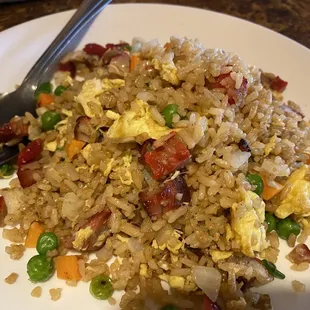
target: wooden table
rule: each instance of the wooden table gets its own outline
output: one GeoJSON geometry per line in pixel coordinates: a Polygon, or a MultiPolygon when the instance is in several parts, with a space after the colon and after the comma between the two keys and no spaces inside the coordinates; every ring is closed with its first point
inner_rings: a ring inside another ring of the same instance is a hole
{"type": "MultiPolygon", "coordinates": [[[[146,0],[142,1],[132,0],[114,0],[113,3],[139,2],[150,3],[165,3],[197,7],[216,11],[242,18],[267,27],[293,39],[309,48],[310,48],[310,0],[229,0],[146,0]]],[[[34,0],[25,2],[10,4],[0,4],[0,31],[29,20],[34,19],[49,14],[75,8],[81,3],[81,0],[34,0]]]]}

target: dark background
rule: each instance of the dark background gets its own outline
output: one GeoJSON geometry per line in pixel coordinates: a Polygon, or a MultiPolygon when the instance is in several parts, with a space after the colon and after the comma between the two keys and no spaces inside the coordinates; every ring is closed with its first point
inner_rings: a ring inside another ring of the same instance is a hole
{"type": "MultiPolygon", "coordinates": [[[[142,1],[126,0],[114,0],[113,3],[125,3],[129,2],[148,3],[165,3],[198,7],[224,13],[245,19],[269,28],[289,37],[310,48],[310,0],[210,0],[146,0],[142,1]]],[[[0,31],[29,20],[49,14],[75,8],[81,3],[81,0],[32,0],[23,2],[10,4],[0,4],[0,31]]]]}

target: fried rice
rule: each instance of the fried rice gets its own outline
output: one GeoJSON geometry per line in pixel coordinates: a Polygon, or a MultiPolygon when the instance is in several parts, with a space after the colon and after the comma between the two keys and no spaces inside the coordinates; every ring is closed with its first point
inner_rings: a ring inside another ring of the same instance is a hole
{"type": "MultiPolygon", "coordinates": [[[[269,296],[252,292],[251,288],[270,283],[274,278],[262,264],[262,258],[276,264],[278,254],[279,240],[276,230],[269,231],[265,221],[265,211],[276,215],[279,219],[290,218],[300,225],[303,244],[310,232],[309,224],[310,206],[305,204],[299,209],[288,199],[310,195],[309,190],[296,185],[300,179],[305,183],[309,183],[308,152],[310,132],[309,125],[299,107],[291,101],[285,102],[281,93],[287,85],[283,80],[256,67],[245,64],[237,55],[218,49],[206,49],[196,40],[172,37],[163,47],[157,40],[146,42],[135,38],[131,45],[125,43],[103,46],[88,44],[83,51],[72,52],[64,58],[53,80],[54,87],[62,85],[66,90],[47,104],[39,104],[36,117],[28,113],[22,120],[31,141],[40,141],[40,152],[28,160],[19,159],[18,179],[10,181],[10,188],[1,190],[6,210],[3,225],[19,225],[17,229],[4,228],[3,236],[13,242],[22,243],[32,223],[37,222],[47,231],[55,232],[60,242],[58,250],[50,256],[66,255],[72,249],[81,252],[78,262],[81,280],[87,282],[99,275],[105,274],[111,277],[114,289],[125,291],[119,305],[121,309],[147,309],[149,298],[160,307],[170,304],[182,309],[200,309],[212,305],[213,309],[272,309],[269,296]],[[62,118],[52,130],[42,130],[42,115],[47,111],[56,111],[62,118]],[[257,187],[249,181],[248,174],[260,176],[264,183],[264,192],[257,194],[257,187]],[[178,106],[168,122],[166,108],[178,106]],[[292,179],[292,172],[303,175],[292,179]],[[100,221],[100,228],[91,225],[100,221]],[[296,186],[303,192],[296,194],[296,186]],[[90,228],[90,233],[84,234],[90,228]]],[[[10,252],[11,258],[20,258],[25,247],[21,246],[17,255],[10,252]]],[[[295,246],[297,236],[292,235],[288,244],[295,246]]]]}

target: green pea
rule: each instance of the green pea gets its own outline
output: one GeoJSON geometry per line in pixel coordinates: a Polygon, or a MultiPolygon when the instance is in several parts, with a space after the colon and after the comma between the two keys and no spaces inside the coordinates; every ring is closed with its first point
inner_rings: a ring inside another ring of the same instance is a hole
{"type": "Polygon", "coordinates": [[[34,256],[28,261],[27,266],[27,272],[29,277],[32,282],[43,282],[49,279],[53,273],[54,269],[53,267],[53,263],[52,259],[45,256],[39,255],[35,255],[37,256],[34,256]]]}
{"type": "Polygon", "coordinates": [[[260,196],[262,194],[263,190],[264,187],[262,178],[259,175],[255,174],[248,174],[247,177],[248,182],[255,188],[253,191],[254,192],[258,195],[260,196]]]}
{"type": "Polygon", "coordinates": [[[162,306],[161,310],[179,310],[179,308],[173,305],[167,305],[163,307],[162,306]]]}
{"type": "Polygon", "coordinates": [[[268,260],[263,259],[262,261],[262,265],[263,265],[270,275],[276,278],[283,279],[285,279],[285,275],[278,270],[277,271],[276,265],[271,262],[266,261],[268,260]]]}
{"type": "Polygon", "coordinates": [[[48,251],[51,251],[57,249],[58,245],[58,239],[56,235],[54,233],[50,232],[43,232],[39,237],[36,245],[36,249],[38,253],[42,255],[46,255],[48,251]]]}
{"type": "Polygon", "coordinates": [[[112,296],[112,295],[114,291],[111,278],[105,275],[100,275],[94,278],[93,278],[90,284],[90,288],[89,289],[92,296],[97,299],[104,300],[105,300],[112,296]]]}
{"type": "Polygon", "coordinates": [[[68,88],[62,85],[60,85],[55,89],[54,93],[56,96],[60,96],[63,92],[67,90],[68,88]]]}
{"type": "Polygon", "coordinates": [[[12,175],[15,171],[14,167],[12,166],[14,165],[9,164],[5,164],[1,166],[0,167],[0,177],[7,177],[12,175]]]}
{"type": "Polygon", "coordinates": [[[43,130],[52,130],[54,129],[56,124],[61,121],[61,118],[59,113],[52,111],[46,111],[41,117],[41,121],[43,130]]]}
{"type": "Polygon", "coordinates": [[[291,219],[290,218],[286,218],[281,220],[277,223],[276,230],[277,232],[279,237],[283,239],[287,240],[291,234],[295,234],[297,236],[299,235],[301,230],[300,225],[291,219]]]}
{"type": "Polygon", "coordinates": [[[43,93],[50,94],[52,91],[52,84],[50,82],[47,82],[40,84],[37,88],[35,92],[35,100],[37,101],[40,94],[43,93]]]}
{"type": "Polygon", "coordinates": [[[270,213],[266,213],[265,216],[265,221],[268,225],[267,233],[268,232],[272,232],[270,231],[276,230],[277,221],[275,216],[274,215],[270,213]]]}
{"type": "Polygon", "coordinates": [[[171,128],[172,126],[172,119],[175,114],[178,114],[177,109],[178,111],[178,105],[176,104],[170,104],[166,106],[162,112],[162,113],[164,116],[165,122],[166,120],[166,125],[171,128]]]}

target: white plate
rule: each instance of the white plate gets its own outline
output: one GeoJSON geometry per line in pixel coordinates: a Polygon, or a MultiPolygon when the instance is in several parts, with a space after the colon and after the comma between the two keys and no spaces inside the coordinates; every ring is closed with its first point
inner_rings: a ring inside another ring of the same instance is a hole
{"type": "MultiPolygon", "coordinates": [[[[81,46],[91,42],[104,43],[122,40],[130,41],[132,37],[141,37],[147,39],[157,38],[164,43],[171,35],[184,36],[200,39],[206,47],[217,47],[238,53],[248,63],[257,65],[267,71],[276,73],[290,82],[285,97],[294,100],[302,106],[305,113],[310,117],[310,110],[308,90],[310,66],[310,51],[306,48],[291,40],[267,29],[245,21],[217,13],[191,8],[163,5],[126,4],[109,6],[96,20],[82,41],[81,46]]],[[[0,291],[1,309],[12,310],[23,308],[23,310],[36,310],[69,309],[82,310],[86,306],[91,309],[115,309],[119,307],[110,307],[107,302],[94,300],[88,292],[88,286],[80,282],[77,288],[69,287],[55,277],[46,283],[40,284],[44,290],[41,299],[35,299],[30,296],[30,292],[36,286],[28,281],[26,271],[26,262],[33,255],[35,251],[27,251],[23,259],[19,261],[12,261],[4,251],[5,241],[0,238],[0,291]],[[63,288],[61,299],[56,303],[49,300],[48,289],[56,287],[63,288]],[[4,283],[3,279],[12,272],[17,272],[19,277],[16,283],[10,286],[4,283]]],[[[1,65],[0,80],[0,92],[12,90],[16,84],[20,83],[32,65],[74,12],[70,11],[49,16],[26,23],[0,33],[0,61],[1,65]]],[[[290,250],[283,243],[281,247],[281,257],[276,266],[288,276],[283,281],[277,280],[270,285],[262,288],[265,293],[271,293],[275,310],[309,309],[310,301],[310,282],[309,271],[298,273],[290,270],[288,261],[284,257],[290,250]],[[291,283],[296,278],[307,285],[307,293],[298,295],[292,292],[291,283]]],[[[4,187],[6,183],[0,180],[0,187],[4,187]]]]}

